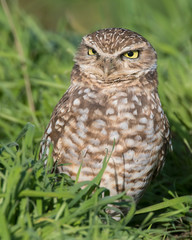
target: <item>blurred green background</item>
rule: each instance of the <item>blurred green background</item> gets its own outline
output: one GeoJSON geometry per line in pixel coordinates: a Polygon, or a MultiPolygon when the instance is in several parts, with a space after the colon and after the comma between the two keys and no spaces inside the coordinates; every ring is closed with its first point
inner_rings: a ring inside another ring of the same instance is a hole
{"type": "Polygon", "coordinates": [[[0,8],[0,21],[1,33],[0,44],[1,48],[0,57],[0,98],[1,102],[0,109],[0,134],[1,142],[6,143],[14,140],[28,120],[36,126],[35,142],[37,147],[55,105],[67,89],[70,83],[70,75],[73,64],[73,58],[82,36],[98,29],[112,27],[121,27],[130,29],[139,33],[149,40],[156,50],[158,55],[159,94],[165,111],[168,116],[170,122],[173,138],[174,154],[176,159],[173,164],[179,166],[185,162],[187,166],[191,166],[185,170],[192,169],[191,157],[192,151],[192,78],[192,0],[162,0],[158,1],[148,0],[111,0],[99,1],[57,0],[53,1],[49,0],[33,1],[20,0],[14,1],[7,1],[11,16],[7,15],[4,8],[0,8]],[[30,86],[33,99],[29,100],[29,94],[26,90],[27,81],[30,86]],[[10,22],[11,18],[17,35],[16,41],[10,22]],[[24,57],[18,50],[15,43],[20,43],[24,57]],[[30,105],[34,104],[35,111],[30,105]],[[23,63],[27,69],[23,70],[23,63]]]}
{"type": "MultiPolygon", "coordinates": [[[[74,55],[83,35],[102,28],[115,27],[127,28],[137,32],[145,37],[153,46],[156,50],[158,55],[158,67],[159,93],[163,107],[169,119],[173,138],[173,152],[168,154],[165,166],[161,174],[152,183],[148,189],[138,207],[147,206],[160,202],[164,198],[169,198],[191,194],[192,170],[192,29],[192,0],[186,0],[105,0],[53,0],[32,0],[11,0],[7,1],[10,12],[9,15],[3,4],[4,0],[0,0],[1,4],[0,13],[0,148],[8,143],[17,141],[22,152],[22,137],[17,138],[19,134],[28,121],[35,125],[35,134],[33,142],[26,153],[31,159],[35,158],[34,154],[39,147],[40,140],[47,125],[54,107],[67,89],[70,83],[70,75],[73,64],[74,55]]],[[[191,224],[191,205],[186,205],[185,211],[180,214],[180,207],[172,212],[167,211],[167,215],[162,219],[154,218],[152,222],[158,226],[177,229],[177,227],[182,228],[188,231],[191,224]]],[[[151,229],[150,223],[147,229],[151,229]]],[[[139,221],[135,221],[137,226],[139,221]]]]}
{"type": "MultiPolygon", "coordinates": [[[[168,31],[168,37],[170,34],[178,38],[178,33],[184,33],[183,29],[191,26],[191,12],[189,11],[191,8],[191,0],[184,1],[180,0],[173,1],[173,0],[168,1],[164,0],[157,1],[145,0],[147,1],[137,0],[122,0],[118,1],[114,0],[99,0],[95,1],[91,0],[90,1],[84,0],[57,0],[53,2],[52,0],[32,0],[34,1],[19,0],[19,7],[24,8],[29,13],[35,15],[43,27],[53,30],[67,30],[69,29],[81,34],[86,34],[91,31],[102,28],[115,27],[120,27],[129,28],[141,32],[154,35],[160,41],[166,42],[166,31],[168,31]]],[[[168,40],[167,44],[171,42],[168,40]]]]}
{"type": "Polygon", "coordinates": [[[27,121],[31,121],[36,127],[35,141],[37,147],[55,105],[62,96],[70,84],[70,74],[73,64],[73,58],[82,36],[98,29],[110,27],[121,27],[130,29],[139,33],[149,40],[158,53],[159,92],[163,107],[170,121],[173,137],[174,154],[178,156],[174,163],[180,165],[182,160],[192,168],[191,158],[192,134],[192,33],[191,29],[192,23],[192,1],[170,0],[152,1],[132,0],[128,1],[124,0],[117,1],[113,0],[81,1],[58,0],[54,1],[49,0],[33,1],[18,0],[18,1],[7,1],[10,12],[10,16],[0,9],[1,36],[0,41],[1,48],[0,57],[0,76],[1,82],[0,89],[1,109],[0,114],[1,142],[6,143],[15,139],[27,121]],[[32,94],[32,98],[30,101],[26,87],[28,81],[32,94]],[[20,43],[24,57],[17,48],[15,43],[20,43]],[[16,41],[13,30],[13,26],[17,36],[16,41]],[[30,107],[34,103],[35,110],[30,107]],[[10,25],[11,18],[14,26],[10,25]],[[27,68],[23,70],[23,64],[27,68]]]}
{"type": "MultiPolygon", "coordinates": [[[[55,76],[59,74],[63,74],[62,78],[69,79],[69,75],[65,75],[66,71],[69,74],[73,64],[72,60],[82,36],[98,29],[112,27],[121,27],[130,29],[139,33],[149,40],[156,50],[158,54],[158,69],[160,86],[159,87],[160,94],[164,107],[170,118],[176,122],[176,129],[180,123],[185,123],[180,132],[182,134],[183,127],[191,131],[192,125],[192,107],[191,100],[192,86],[191,82],[192,72],[192,33],[191,29],[192,23],[192,0],[162,0],[158,1],[146,0],[122,0],[118,1],[114,0],[100,0],[96,1],[76,0],[57,0],[53,1],[49,0],[33,1],[20,0],[14,1],[8,1],[14,15],[19,31],[24,33],[24,23],[31,25],[31,32],[35,32],[31,39],[37,34],[41,41],[49,41],[48,36],[42,36],[46,33],[41,33],[36,29],[40,26],[49,32],[55,32],[57,35],[53,37],[53,41],[58,48],[60,44],[56,44],[57,40],[65,42],[64,47],[61,51],[65,51],[68,53],[62,59],[65,63],[57,65],[54,69],[54,64],[50,61],[48,73],[49,77],[55,76]],[[36,20],[38,27],[30,24],[29,16],[36,20]],[[52,68],[51,76],[49,72],[52,68]],[[18,11],[25,10],[22,12],[18,11]]],[[[20,36],[26,55],[30,52],[31,45],[29,45],[29,39],[25,42],[25,37],[20,36]]],[[[60,54],[52,49],[56,57],[60,54]]],[[[37,60],[32,58],[35,54],[33,52],[33,56],[28,59],[32,61],[37,60]]],[[[49,43],[43,45],[44,51],[49,43]]],[[[33,47],[38,46],[38,43],[33,43],[33,47]]]]}
{"type": "MultiPolygon", "coordinates": [[[[0,57],[0,78],[1,82],[0,89],[0,125],[1,129],[0,136],[3,142],[11,141],[18,135],[23,125],[28,121],[32,122],[37,128],[35,142],[39,142],[55,105],[67,89],[70,83],[70,74],[73,64],[73,58],[82,36],[98,29],[112,27],[121,27],[130,29],[139,33],[149,40],[158,53],[159,92],[164,109],[168,116],[173,134],[173,142],[176,146],[176,151],[191,152],[192,140],[192,51],[192,0],[162,0],[158,1],[148,0],[111,0],[99,1],[57,0],[53,1],[49,0],[33,1],[20,0],[14,1],[8,0],[8,6],[11,12],[8,17],[4,8],[0,8],[0,21],[1,33],[0,44],[1,48],[0,57]],[[32,93],[31,104],[29,98],[29,93],[25,90],[28,83],[32,93]],[[19,43],[23,51],[23,55],[17,48],[15,43],[19,43]],[[15,28],[17,40],[15,38],[13,28],[15,28]],[[23,60],[26,70],[22,69],[23,60]],[[35,110],[30,107],[33,103],[35,110]],[[13,25],[9,25],[12,19],[13,25]]],[[[2,4],[6,0],[1,0],[2,4]]]]}

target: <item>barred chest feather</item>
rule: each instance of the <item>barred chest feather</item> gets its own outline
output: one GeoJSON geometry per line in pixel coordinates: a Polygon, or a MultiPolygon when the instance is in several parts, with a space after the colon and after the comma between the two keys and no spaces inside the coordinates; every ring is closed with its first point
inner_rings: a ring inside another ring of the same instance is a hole
{"type": "Polygon", "coordinates": [[[114,149],[101,183],[101,185],[110,189],[112,195],[122,191],[126,191],[128,195],[133,196],[136,201],[140,198],[144,190],[157,170],[158,172],[163,164],[169,130],[166,125],[167,120],[163,112],[157,92],[147,92],[136,86],[125,89],[119,89],[113,88],[97,91],[96,89],[74,86],[71,87],[61,100],[57,106],[45,134],[44,138],[49,141],[51,139],[54,146],[53,154],[54,160],[66,165],[58,167],[58,170],[69,175],[74,179],[82,162],[82,166],[79,181],[89,180],[95,177],[101,169],[105,155],[111,152],[115,141],[114,149]],[[67,101],[65,107],[63,107],[63,101],[67,101]],[[68,94],[70,98],[66,100],[68,94]]]}

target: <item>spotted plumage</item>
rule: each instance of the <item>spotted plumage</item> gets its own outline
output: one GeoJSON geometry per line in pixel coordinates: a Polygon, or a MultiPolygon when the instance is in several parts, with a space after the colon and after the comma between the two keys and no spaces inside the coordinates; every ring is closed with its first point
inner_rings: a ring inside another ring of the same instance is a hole
{"type": "Polygon", "coordinates": [[[50,121],[43,137],[41,148],[40,157],[46,157],[48,155],[50,141],[53,145],[53,157],[55,162],[63,165],[58,167],[58,171],[65,173],[75,179],[81,163],[82,165],[79,181],[91,180],[97,175],[101,168],[107,151],[111,153],[115,139],[115,146],[100,185],[110,189],[111,196],[124,191],[138,201],[151,180],[159,171],[163,165],[168,146],[171,145],[170,140],[170,134],[168,121],[162,109],[157,89],[158,84],[156,66],[156,52],[147,40],[140,35],[127,29],[113,28],[97,31],[84,37],[79,48],[74,60],[75,62],[71,76],[71,84],[68,90],[61,99],[55,108],[50,121]]]}

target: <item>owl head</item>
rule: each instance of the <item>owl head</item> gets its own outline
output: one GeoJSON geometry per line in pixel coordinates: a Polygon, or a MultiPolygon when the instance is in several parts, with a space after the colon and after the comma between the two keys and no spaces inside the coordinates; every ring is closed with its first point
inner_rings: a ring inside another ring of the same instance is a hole
{"type": "Polygon", "coordinates": [[[83,38],[77,53],[75,57],[75,62],[79,67],[80,71],[84,73],[88,77],[93,79],[101,83],[110,83],[118,81],[123,81],[136,79],[142,75],[146,75],[149,71],[154,70],[156,71],[157,64],[156,63],[157,58],[156,53],[154,49],[151,45],[145,38],[138,34],[134,32],[127,29],[117,28],[111,28],[109,29],[103,29],[87,35],[83,38]]]}

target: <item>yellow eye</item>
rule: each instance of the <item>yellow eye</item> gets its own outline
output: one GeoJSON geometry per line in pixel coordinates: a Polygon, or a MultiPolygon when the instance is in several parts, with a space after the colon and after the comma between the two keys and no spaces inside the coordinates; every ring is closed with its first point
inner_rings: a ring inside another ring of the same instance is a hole
{"type": "Polygon", "coordinates": [[[129,51],[124,53],[123,56],[126,56],[124,57],[134,59],[138,58],[139,54],[139,51],[135,50],[136,51],[129,51]]]}
{"type": "Polygon", "coordinates": [[[89,48],[88,51],[88,55],[96,55],[97,52],[92,48],[89,48]]]}

